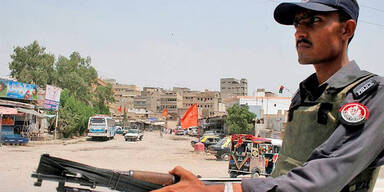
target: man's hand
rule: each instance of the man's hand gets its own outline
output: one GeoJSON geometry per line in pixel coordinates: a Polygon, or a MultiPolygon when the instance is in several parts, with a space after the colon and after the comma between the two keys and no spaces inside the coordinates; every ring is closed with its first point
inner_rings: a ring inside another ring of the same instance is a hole
{"type": "Polygon", "coordinates": [[[179,166],[177,166],[172,170],[168,173],[175,175],[177,175],[180,177],[180,181],[178,183],[153,191],[154,192],[200,192],[198,191],[205,192],[212,192],[216,191],[219,192],[224,191],[224,185],[207,186],[202,183],[194,174],[179,166]]]}

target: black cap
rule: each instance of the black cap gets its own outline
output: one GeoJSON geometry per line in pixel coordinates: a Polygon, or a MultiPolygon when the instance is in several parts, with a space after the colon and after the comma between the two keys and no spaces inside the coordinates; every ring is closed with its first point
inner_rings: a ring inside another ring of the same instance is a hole
{"type": "Polygon", "coordinates": [[[282,3],[277,6],[274,12],[274,17],[277,22],[281,24],[288,25],[293,25],[294,17],[298,9],[304,9],[316,11],[321,12],[342,11],[349,15],[351,19],[353,19],[357,21],[359,13],[359,7],[356,0],[303,0],[302,2],[292,3],[282,3]]]}

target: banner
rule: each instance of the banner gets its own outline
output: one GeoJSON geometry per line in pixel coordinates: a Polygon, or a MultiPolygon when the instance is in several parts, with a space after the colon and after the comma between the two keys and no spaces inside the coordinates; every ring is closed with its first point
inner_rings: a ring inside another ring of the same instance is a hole
{"type": "Polygon", "coordinates": [[[195,103],[188,109],[181,120],[181,127],[184,129],[195,126],[198,126],[198,113],[197,104],[195,103]]]}
{"type": "Polygon", "coordinates": [[[19,82],[0,79],[0,97],[7,98],[17,99],[26,100],[35,100],[37,99],[38,87],[37,85],[24,83],[19,82]]]}
{"type": "Polygon", "coordinates": [[[49,85],[46,86],[45,97],[44,104],[44,108],[50,110],[58,110],[60,102],[61,89],[60,88],[49,85]]]}
{"type": "Polygon", "coordinates": [[[46,88],[46,92],[45,99],[48,100],[58,102],[60,102],[61,89],[60,88],[49,85],[47,85],[46,88]]]}

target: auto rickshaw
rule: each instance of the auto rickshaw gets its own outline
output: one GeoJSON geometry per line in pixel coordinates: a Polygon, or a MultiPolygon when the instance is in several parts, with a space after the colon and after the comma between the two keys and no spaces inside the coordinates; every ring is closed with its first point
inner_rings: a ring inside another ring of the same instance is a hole
{"type": "Polygon", "coordinates": [[[228,171],[231,178],[235,178],[239,175],[249,175],[249,174],[253,177],[257,177],[261,175],[265,176],[269,176],[272,172],[275,166],[278,157],[278,153],[281,146],[272,144],[272,140],[264,138],[256,137],[252,135],[236,134],[232,135],[231,142],[231,153],[229,163],[229,169],[228,171]]]}

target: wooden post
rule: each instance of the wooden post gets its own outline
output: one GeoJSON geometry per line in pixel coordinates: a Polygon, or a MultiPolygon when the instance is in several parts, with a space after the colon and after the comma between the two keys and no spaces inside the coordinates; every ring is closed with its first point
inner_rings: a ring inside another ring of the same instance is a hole
{"type": "Polygon", "coordinates": [[[55,141],[57,137],[57,133],[58,121],[58,116],[59,118],[58,114],[59,114],[57,109],[55,124],[54,135],[54,137],[55,141]]]}
{"type": "Polygon", "coordinates": [[[3,115],[1,112],[0,117],[0,148],[2,145],[2,123],[3,115]]]}

